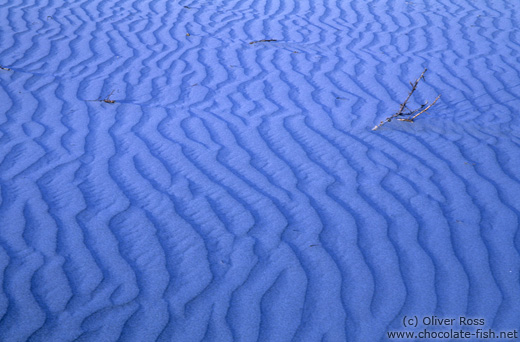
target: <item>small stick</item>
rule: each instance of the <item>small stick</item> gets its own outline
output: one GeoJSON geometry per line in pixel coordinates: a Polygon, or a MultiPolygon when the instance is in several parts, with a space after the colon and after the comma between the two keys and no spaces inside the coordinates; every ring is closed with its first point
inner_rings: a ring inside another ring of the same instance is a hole
{"type": "Polygon", "coordinates": [[[400,109],[397,115],[401,115],[402,112],[406,106],[406,104],[416,89],[419,82],[424,76],[424,75],[427,70],[427,68],[426,67],[420,76],[415,82],[412,86],[412,89],[405,100],[401,105],[400,109]]]}
{"type": "Polygon", "coordinates": [[[413,93],[416,89],[419,82],[424,76],[424,75],[427,70],[427,68],[426,67],[418,79],[413,84],[410,82],[412,86],[412,89],[405,100],[400,106],[400,108],[398,112],[391,116],[386,119],[384,120],[386,121],[381,121],[379,125],[375,126],[372,130],[376,130],[382,127],[385,123],[390,122],[390,121],[398,116],[403,115],[403,111],[406,107],[406,105],[413,93]]]}
{"type": "Polygon", "coordinates": [[[278,40],[276,39],[261,39],[263,40],[253,41],[248,44],[252,44],[264,42],[275,42],[278,40]]]}
{"type": "MultiPolygon", "coordinates": [[[[406,113],[406,115],[409,115],[410,116],[414,114],[422,109],[426,106],[427,102],[424,104],[420,106],[422,107],[412,110],[411,109],[409,113],[406,113]]],[[[404,114],[400,114],[403,115],[404,115],[404,114]]]]}
{"type": "Polygon", "coordinates": [[[418,79],[413,83],[409,82],[412,88],[404,102],[400,106],[399,111],[391,116],[380,122],[380,124],[375,126],[372,130],[376,130],[382,127],[386,123],[399,116],[408,115],[408,118],[399,118],[398,120],[402,121],[413,122],[413,120],[421,114],[425,112],[435,104],[440,97],[440,95],[434,100],[432,104],[423,109],[428,102],[424,103],[419,109],[411,110],[407,107],[407,103],[416,89],[418,84],[421,79],[424,79],[424,75],[428,68],[425,68],[418,79]],[[410,112],[403,113],[406,108],[410,112]],[[417,114],[414,114],[419,111],[421,111],[417,114]]]}
{"type": "Polygon", "coordinates": [[[115,100],[110,100],[110,98],[113,94],[115,90],[113,90],[103,101],[103,102],[108,103],[115,103],[115,100]]]}
{"type": "Polygon", "coordinates": [[[441,96],[442,95],[438,95],[436,99],[428,106],[423,110],[417,114],[410,118],[406,119],[399,119],[397,120],[409,122],[413,122],[415,118],[419,116],[420,115],[425,112],[435,104],[441,96]]]}
{"type": "Polygon", "coordinates": [[[115,100],[110,100],[110,98],[113,94],[115,91],[114,89],[106,98],[102,100],[100,97],[98,99],[94,100],[87,100],[85,101],[100,102],[110,103],[112,104],[116,102],[115,100]]]}

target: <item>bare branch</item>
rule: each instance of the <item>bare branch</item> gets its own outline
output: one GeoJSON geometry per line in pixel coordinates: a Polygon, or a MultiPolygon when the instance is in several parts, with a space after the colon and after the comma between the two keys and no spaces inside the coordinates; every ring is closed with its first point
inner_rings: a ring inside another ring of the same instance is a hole
{"type": "Polygon", "coordinates": [[[435,104],[440,97],[440,95],[428,106],[424,109],[428,102],[424,104],[419,108],[414,110],[410,110],[407,106],[409,100],[416,89],[418,84],[421,79],[425,79],[424,75],[427,70],[426,67],[420,76],[414,83],[410,82],[412,88],[404,102],[400,106],[399,111],[384,120],[380,122],[380,124],[375,126],[372,130],[376,130],[382,127],[386,123],[399,116],[407,115],[407,118],[397,118],[401,121],[413,122],[416,117],[425,112],[435,104]],[[406,109],[409,112],[402,112],[406,109]]]}
{"type": "MultiPolygon", "coordinates": [[[[412,86],[412,89],[403,103],[402,103],[398,113],[398,115],[400,115],[406,106],[407,103],[413,93],[416,89],[419,82],[424,76],[424,75],[427,70],[427,68],[426,67],[420,76],[415,82],[412,86]]],[[[410,83],[411,85],[411,82],[410,83]]]]}
{"type": "Polygon", "coordinates": [[[263,40],[253,41],[248,44],[254,44],[264,42],[275,42],[278,40],[276,39],[261,39],[263,40]]]}
{"type": "Polygon", "coordinates": [[[113,90],[103,101],[103,102],[108,103],[115,103],[115,100],[110,100],[110,98],[113,94],[115,90],[113,90]]]}
{"type": "Polygon", "coordinates": [[[105,99],[101,99],[101,97],[95,100],[87,100],[85,101],[90,101],[101,102],[110,103],[112,104],[116,102],[115,100],[111,100],[110,98],[113,94],[115,91],[114,89],[105,99]]]}
{"type": "MultiPolygon", "coordinates": [[[[436,99],[430,105],[420,112],[412,117],[411,117],[404,119],[399,119],[397,120],[409,122],[414,122],[414,119],[420,115],[425,112],[434,105],[441,96],[442,95],[438,95],[436,99]]],[[[411,113],[410,112],[410,117],[413,113],[415,112],[411,113]]]]}

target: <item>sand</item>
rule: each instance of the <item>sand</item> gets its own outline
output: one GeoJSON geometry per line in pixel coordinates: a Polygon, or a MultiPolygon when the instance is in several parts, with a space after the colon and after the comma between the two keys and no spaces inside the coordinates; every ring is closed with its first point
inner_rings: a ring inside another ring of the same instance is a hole
{"type": "Polygon", "coordinates": [[[475,334],[477,328],[505,331],[520,330],[520,97],[520,3],[513,1],[434,1],[162,0],[7,0],[0,4],[0,301],[0,341],[387,341],[391,331],[449,330],[452,326],[427,324],[426,317],[459,323],[460,317],[482,319],[482,326],[453,326],[475,334]],[[410,108],[442,96],[430,110],[411,123],[393,120],[374,132],[371,128],[397,111],[423,69],[429,69],[410,100],[410,108]],[[417,327],[402,326],[410,316],[420,321],[417,327]]]}

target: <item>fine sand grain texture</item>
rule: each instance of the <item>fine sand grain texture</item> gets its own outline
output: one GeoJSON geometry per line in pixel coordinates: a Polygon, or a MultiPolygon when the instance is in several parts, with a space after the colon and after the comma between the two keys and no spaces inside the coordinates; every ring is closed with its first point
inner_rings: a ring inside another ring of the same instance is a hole
{"type": "MultiPolygon", "coordinates": [[[[461,329],[475,333],[477,329],[512,332],[520,327],[520,2],[501,0],[340,1],[283,0],[3,0],[0,9],[0,341],[182,341],[390,341],[387,332],[461,329]],[[370,129],[396,112],[424,68],[428,71],[409,102],[413,109],[442,93],[438,103],[411,123],[394,120],[375,132],[370,129]],[[482,326],[427,326],[423,317],[458,319],[464,317],[483,319],[482,326]],[[418,327],[402,327],[404,317],[418,317],[418,327]]],[[[483,341],[475,335],[466,341],[483,341]]]]}

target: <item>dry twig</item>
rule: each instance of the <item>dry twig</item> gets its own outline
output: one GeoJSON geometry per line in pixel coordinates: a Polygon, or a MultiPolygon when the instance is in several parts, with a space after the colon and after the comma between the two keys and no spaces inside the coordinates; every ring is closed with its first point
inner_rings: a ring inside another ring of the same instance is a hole
{"type": "Polygon", "coordinates": [[[252,44],[264,42],[275,42],[278,40],[276,39],[261,39],[263,40],[253,41],[248,44],[252,44]]]}
{"type": "Polygon", "coordinates": [[[113,90],[106,98],[102,100],[103,102],[108,103],[115,103],[115,100],[110,100],[110,98],[113,94],[115,90],[113,90]]]}
{"type": "MultiPolygon", "coordinates": [[[[415,118],[419,116],[421,114],[425,112],[434,105],[441,96],[442,95],[438,95],[436,99],[428,106],[423,110],[417,114],[413,116],[410,118],[403,119],[399,119],[397,120],[409,122],[413,122],[415,118]]],[[[419,110],[415,110],[412,114],[418,111],[419,110]]],[[[423,106],[421,108],[425,106],[423,104],[423,106]]]]}
{"type": "Polygon", "coordinates": [[[427,70],[426,67],[419,78],[413,83],[409,82],[412,88],[404,102],[400,106],[399,111],[384,120],[380,122],[380,124],[375,126],[372,130],[376,130],[382,127],[385,123],[389,122],[395,118],[399,116],[403,116],[405,115],[409,117],[405,118],[400,118],[397,120],[409,122],[414,122],[414,119],[432,107],[442,95],[438,95],[436,99],[428,106],[426,108],[427,102],[420,107],[420,108],[413,110],[408,109],[407,105],[409,100],[416,89],[418,84],[421,79],[424,79],[424,75],[427,70]],[[404,112],[405,109],[407,109],[410,111],[404,112]]]}
{"type": "Polygon", "coordinates": [[[88,101],[92,101],[101,102],[110,103],[112,104],[116,102],[115,100],[111,100],[110,98],[113,94],[116,91],[114,90],[104,99],[99,98],[95,100],[86,100],[88,101]]]}

